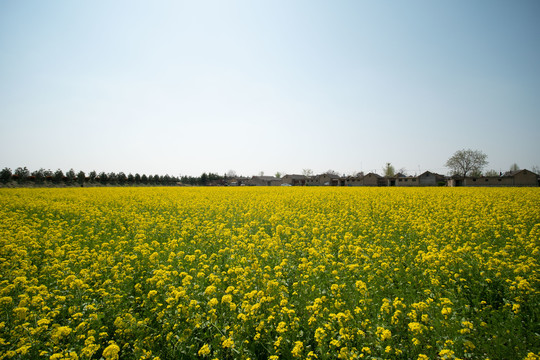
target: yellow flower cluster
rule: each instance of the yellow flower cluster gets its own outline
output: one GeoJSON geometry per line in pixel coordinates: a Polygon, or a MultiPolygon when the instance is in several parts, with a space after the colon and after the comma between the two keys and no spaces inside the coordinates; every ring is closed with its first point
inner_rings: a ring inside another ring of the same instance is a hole
{"type": "Polygon", "coordinates": [[[390,188],[107,188],[77,189],[0,189],[0,360],[31,358],[60,359],[175,359],[180,358],[237,359],[361,359],[380,358],[435,359],[535,359],[540,353],[537,322],[540,316],[540,189],[390,188]]]}

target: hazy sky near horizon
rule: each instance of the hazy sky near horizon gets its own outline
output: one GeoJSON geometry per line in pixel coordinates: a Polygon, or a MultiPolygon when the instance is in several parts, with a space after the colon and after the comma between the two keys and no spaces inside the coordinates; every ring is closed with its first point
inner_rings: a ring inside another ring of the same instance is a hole
{"type": "Polygon", "coordinates": [[[22,1],[8,0],[0,2],[0,167],[74,170],[177,175],[199,175],[203,172],[225,173],[231,169],[242,175],[285,173],[301,173],[306,167],[317,173],[332,169],[341,173],[380,171],[387,161],[411,174],[427,170],[446,174],[445,162],[457,149],[480,149],[488,155],[489,169],[506,171],[515,161],[522,169],[540,165],[540,1],[509,1],[489,0],[467,1],[149,1],[22,1]]]}

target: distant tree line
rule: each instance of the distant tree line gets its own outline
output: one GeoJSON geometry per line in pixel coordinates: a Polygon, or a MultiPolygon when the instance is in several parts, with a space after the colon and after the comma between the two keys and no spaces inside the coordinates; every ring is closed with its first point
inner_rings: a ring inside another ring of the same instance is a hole
{"type": "Polygon", "coordinates": [[[165,175],[127,174],[123,172],[100,172],[92,171],[87,174],[83,171],[76,172],[73,168],[64,173],[61,169],[55,171],[42,169],[30,172],[26,167],[18,167],[13,171],[9,168],[5,167],[0,173],[0,182],[5,185],[10,184],[15,184],[21,186],[127,186],[165,186],[188,185],[198,186],[213,185],[223,185],[228,175],[221,176],[214,173],[204,173],[197,177],[187,176],[176,177],[176,176],[165,175]]]}

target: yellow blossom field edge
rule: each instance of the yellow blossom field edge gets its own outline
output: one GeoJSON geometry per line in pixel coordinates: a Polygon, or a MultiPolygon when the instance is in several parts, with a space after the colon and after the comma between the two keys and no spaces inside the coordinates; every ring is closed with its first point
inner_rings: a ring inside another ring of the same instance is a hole
{"type": "Polygon", "coordinates": [[[540,359],[540,288],[539,277],[540,239],[540,189],[392,188],[112,188],[72,189],[0,189],[0,359],[253,359],[540,359]]]}

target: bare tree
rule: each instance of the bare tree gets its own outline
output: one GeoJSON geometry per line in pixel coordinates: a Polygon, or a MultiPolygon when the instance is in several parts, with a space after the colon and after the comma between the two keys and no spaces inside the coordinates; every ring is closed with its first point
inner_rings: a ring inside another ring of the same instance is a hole
{"type": "Polygon", "coordinates": [[[464,149],[465,150],[460,150],[453,154],[447,161],[445,165],[446,167],[450,168],[452,173],[456,175],[467,176],[468,173],[481,173],[482,169],[488,164],[487,155],[482,152],[478,150],[464,149]]]}
{"type": "Polygon", "coordinates": [[[517,163],[513,163],[510,167],[510,171],[513,172],[520,170],[520,168],[517,163]]]}
{"type": "Polygon", "coordinates": [[[312,170],[308,168],[309,169],[304,169],[302,170],[302,174],[307,177],[309,177],[313,176],[313,172],[312,170]]]}

